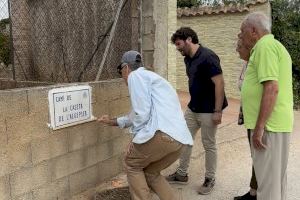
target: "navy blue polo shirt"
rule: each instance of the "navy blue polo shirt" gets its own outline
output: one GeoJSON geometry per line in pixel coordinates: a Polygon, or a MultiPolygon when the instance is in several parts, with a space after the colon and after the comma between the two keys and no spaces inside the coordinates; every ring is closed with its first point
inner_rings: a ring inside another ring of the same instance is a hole
{"type": "MultiPolygon", "coordinates": [[[[218,56],[211,50],[207,48],[200,46],[194,56],[191,59],[188,55],[184,59],[186,66],[186,72],[188,77],[189,89],[190,94],[191,98],[188,106],[193,112],[200,113],[213,113],[215,108],[215,86],[211,78],[217,75],[222,74],[222,70],[220,64],[220,60],[218,56]]],[[[224,94],[224,100],[222,108],[223,109],[228,106],[227,100],[224,94]]]]}

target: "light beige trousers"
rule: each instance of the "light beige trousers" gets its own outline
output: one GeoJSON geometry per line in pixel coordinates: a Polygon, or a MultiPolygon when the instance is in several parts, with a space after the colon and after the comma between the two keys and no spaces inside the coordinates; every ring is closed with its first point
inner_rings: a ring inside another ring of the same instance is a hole
{"type": "Polygon", "coordinates": [[[150,192],[150,188],[156,193],[161,200],[177,200],[178,196],[160,172],[169,166],[179,158],[183,145],[170,137],[166,134],[160,131],[157,131],[154,137],[147,142],[143,144],[136,144],[132,143],[131,147],[128,151],[125,157],[125,164],[129,186],[130,191],[132,200],[149,200],[152,198],[150,192]]]}
{"type": "MultiPolygon", "coordinates": [[[[252,137],[251,140],[251,147],[253,163],[257,181],[258,186],[257,193],[257,200],[286,200],[287,196],[287,166],[289,153],[289,149],[290,133],[276,133],[265,131],[263,137],[263,142],[268,147],[264,150],[258,150],[254,148],[252,142],[252,137]]],[[[253,130],[251,130],[251,137],[253,134],[253,130]]]]}
{"type": "MultiPolygon", "coordinates": [[[[217,152],[216,137],[217,125],[214,124],[212,118],[213,113],[194,113],[188,108],[185,113],[185,118],[188,127],[191,133],[193,138],[194,138],[198,130],[201,128],[201,139],[205,152],[205,167],[206,171],[205,173],[205,177],[210,178],[215,178],[216,171],[217,165],[217,152]]],[[[192,146],[185,146],[179,162],[180,164],[177,170],[177,173],[183,176],[187,174],[191,156],[192,150],[192,146]]]]}

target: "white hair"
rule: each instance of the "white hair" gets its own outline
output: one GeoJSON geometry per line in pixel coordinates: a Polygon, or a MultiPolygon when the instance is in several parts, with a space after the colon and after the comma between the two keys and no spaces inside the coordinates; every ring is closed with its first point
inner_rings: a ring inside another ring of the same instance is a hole
{"type": "Polygon", "coordinates": [[[265,13],[259,12],[254,12],[247,15],[244,21],[245,22],[250,24],[259,30],[269,33],[271,33],[271,19],[264,14],[265,13]]]}

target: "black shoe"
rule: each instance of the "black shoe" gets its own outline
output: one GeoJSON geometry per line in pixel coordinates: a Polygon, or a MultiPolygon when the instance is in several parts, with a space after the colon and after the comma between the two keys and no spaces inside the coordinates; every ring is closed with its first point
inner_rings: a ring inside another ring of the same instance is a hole
{"type": "Polygon", "coordinates": [[[182,184],[188,184],[188,177],[187,175],[185,176],[180,175],[176,172],[166,177],[166,179],[169,183],[182,184]]]}
{"type": "Polygon", "coordinates": [[[250,195],[250,192],[247,193],[242,196],[240,196],[234,197],[234,200],[257,200],[257,197],[255,196],[250,195]]]}
{"type": "Polygon", "coordinates": [[[199,194],[204,195],[210,194],[214,188],[215,183],[215,179],[213,178],[209,178],[205,177],[205,180],[203,184],[198,191],[199,194]]]}

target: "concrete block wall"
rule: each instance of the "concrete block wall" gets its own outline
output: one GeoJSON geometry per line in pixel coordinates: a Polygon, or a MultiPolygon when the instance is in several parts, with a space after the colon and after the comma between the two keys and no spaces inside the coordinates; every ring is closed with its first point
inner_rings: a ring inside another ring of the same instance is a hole
{"type": "MultiPolygon", "coordinates": [[[[54,131],[48,128],[47,123],[49,122],[48,107],[48,91],[56,86],[8,90],[0,91],[0,177],[0,200],[48,200],[67,199],[112,177],[118,174],[123,170],[122,163],[122,159],[125,148],[130,139],[129,135],[123,131],[115,127],[110,127],[101,125],[95,121],[54,131]]],[[[91,83],[93,112],[94,116],[100,116],[104,114],[109,114],[112,116],[118,116],[128,112],[130,106],[127,87],[120,78],[115,80],[91,83]]]]}
{"type": "MultiPolygon", "coordinates": [[[[240,96],[237,84],[241,69],[243,65],[243,61],[239,57],[235,50],[236,49],[237,35],[239,32],[241,23],[245,17],[250,12],[259,11],[263,12],[270,16],[270,4],[268,2],[261,4],[249,5],[249,12],[236,13],[207,14],[193,17],[179,17],[177,23],[178,28],[182,26],[188,26],[194,29],[198,33],[199,39],[201,44],[210,48],[217,53],[220,58],[225,80],[225,89],[228,97],[237,98],[240,96]]],[[[184,62],[181,54],[177,52],[177,70],[176,74],[177,80],[177,90],[188,91],[188,86],[184,62]]],[[[170,74],[174,73],[169,69],[170,74]]]]}
{"type": "Polygon", "coordinates": [[[0,90],[14,89],[17,88],[34,87],[40,86],[51,85],[51,83],[47,82],[41,82],[25,81],[18,81],[11,79],[4,78],[0,78],[0,90]]]}

